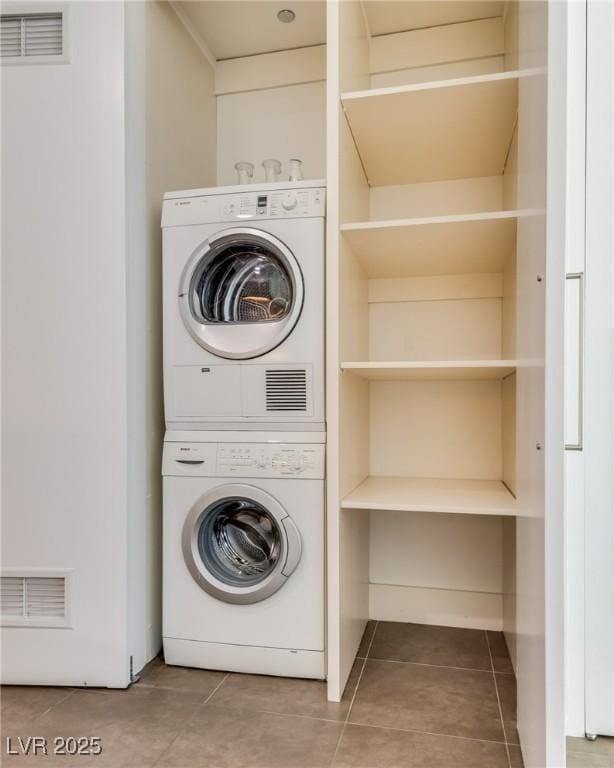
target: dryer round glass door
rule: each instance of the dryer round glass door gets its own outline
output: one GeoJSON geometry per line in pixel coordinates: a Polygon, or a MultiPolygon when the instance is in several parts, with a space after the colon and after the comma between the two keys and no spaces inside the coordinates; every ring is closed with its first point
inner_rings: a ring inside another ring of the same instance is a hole
{"type": "Polygon", "coordinates": [[[182,275],[179,291],[180,309],[185,326],[197,343],[210,352],[222,358],[245,359],[261,356],[278,346],[291,333],[299,318],[304,301],[304,286],[302,274],[297,260],[284,243],[266,232],[254,229],[230,229],[222,231],[202,244],[191,256],[182,275]]]}
{"type": "Polygon", "coordinates": [[[185,562],[192,576],[200,587],[213,596],[226,602],[245,604],[257,602],[270,596],[283,586],[298,564],[301,554],[301,541],[298,529],[278,501],[262,490],[248,485],[225,485],[203,495],[191,509],[184,525],[182,543],[185,562]]]}

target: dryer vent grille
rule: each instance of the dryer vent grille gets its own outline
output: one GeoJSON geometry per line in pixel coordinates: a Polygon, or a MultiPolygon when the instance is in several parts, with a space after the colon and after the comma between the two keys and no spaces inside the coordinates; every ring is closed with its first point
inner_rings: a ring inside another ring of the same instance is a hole
{"type": "Polygon", "coordinates": [[[266,369],[266,412],[277,412],[282,411],[307,412],[307,371],[303,369],[266,369]]]}
{"type": "Polygon", "coordinates": [[[0,581],[0,617],[2,624],[29,626],[27,625],[56,625],[64,626],[66,622],[66,579],[62,577],[18,576],[1,576],[0,581]]]}

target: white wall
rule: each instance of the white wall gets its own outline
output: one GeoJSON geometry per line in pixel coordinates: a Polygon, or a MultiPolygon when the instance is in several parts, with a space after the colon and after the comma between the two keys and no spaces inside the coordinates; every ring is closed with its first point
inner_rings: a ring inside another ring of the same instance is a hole
{"type": "Polygon", "coordinates": [[[304,178],[321,179],[326,176],[326,86],[324,82],[314,82],[218,96],[218,142],[217,181],[219,185],[236,184],[237,180],[234,163],[241,160],[253,162],[256,167],[254,181],[264,182],[264,171],[261,166],[262,159],[277,158],[283,163],[282,181],[288,178],[288,158],[298,158],[303,160],[304,178]]]}
{"type": "Polygon", "coordinates": [[[3,445],[2,512],[2,568],[72,568],[72,629],[2,629],[2,667],[4,680],[122,685],[127,682],[129,663],[126,632],[127,599],[125,579],[128,548],[126,518],[127,491],[126,272],[124,169],[124,8],[123,3],[75,3],[70,6],[70,64],[2,66],[2,437],[3,445]]]}
{"type": "Polygon", "coordinates": [[[169,5],[162,3],[78,3],[69,5],[69,64],[2,66],[3,368],[3,516],[2,567],[72,569],[72,629],[3,628],[2,668],[5,681],[123,686],[129,682],[130,656],[135,673],[159,650],[161,633],[160,556],[161,489],[160,462],[163,423],[161,385],[161,198],[170,189],[211,185],[215,181],[216,113],[212,70],[169,5]]]}
{"type": "Polygon", "coordinates": [[[134,241],[128,255],[130,283],[129,310],[131,314],[129,352],[132,391],[131,408],[132,427],[129,446],[134,474],[132,485],[136,492],[131,509],[133,520],[138,514],[145,537],[134,536],[131,548],[133,563],[138,552],[143,564],[141,593],[147,596],[146,604],[134,607],[134,612],[143,609],[146,632],[143,663],[159,650],[161,633],[161,454],[163,434],[161,297],[162,259],[160,219],[163,194],[171,190],[210,186],[215,183],[216,153],[216,102],[213,92],[213,70],[169,4],[157,2],[128,3],[128,14],[135,17],[134,36],[141,32],[142,50],[128,46],[133,53],[134,87],[128,99],[129,124],[133,129],[128,151],[135,162],[131,200],[134,204],[134,241]]]}
{"type": "Polygon", "coordinates": [[[480,627],[502,630],[502,518],[421,513],[372,512],[370,524],[370,617],[378,620],[403,621],[453,626],[480,627]]]}
{"type": "Polygon", "coordinates": [[[148,207],[154,243],[160,249],[159,227],[162,194],[170,190],[211,186],[215,184],[216,170],[216,100],[214,94],[214,71],[168,3],[155,1],[146,3],[147,61],[147,181],[148,207]]]}

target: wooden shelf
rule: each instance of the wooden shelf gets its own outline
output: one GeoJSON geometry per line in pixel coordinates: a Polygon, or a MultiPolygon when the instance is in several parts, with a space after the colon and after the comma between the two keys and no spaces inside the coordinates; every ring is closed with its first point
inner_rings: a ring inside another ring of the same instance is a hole
{"type": "Polygon", "coordinates": [[[492,380],[501,379],[515,372],[516,361],[512,360],[455,360],[451,361],[369,362],[341,362],[341,369],[365,379],[389,381],[402,380],[492,380]]]}
{"type": "Polygon", "coordinates": [[[371,509],[375,510],[429,512],[480,515],[516,516],[516,500],[501,481],[380,477],[369,477],[342,500],[342,507],[348,509],[371,509]]]}
{"type": "Polygon", "coordinates": [[[516,239],[516,223],[518,217],[530,213],[517,211],[500,211],[472,214],[383,221],[348,223],[341,226],[341,231],[370,278],[403,277],[452,274],[501,272],[507,257],[514,251],[516,239]]]}
{"type": "Polygon", "coordinates": [[[376,186],[498,175],[502,173],[512,137],[518,102],[518,78],[531,72],[511,71],[442,81],[345,93],[341,99],[369,184],[376,186]]]}

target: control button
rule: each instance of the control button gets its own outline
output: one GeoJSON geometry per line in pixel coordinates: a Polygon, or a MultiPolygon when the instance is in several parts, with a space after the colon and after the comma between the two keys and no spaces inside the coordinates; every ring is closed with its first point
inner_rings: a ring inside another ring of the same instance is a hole
{"type": "Polygon", "coordinates": [[[282,201],[282,206],[285,210],[289,211],[294,209],[298,203],[297,197],[294,193],[290,192],[285,195],[282,201]]]}

